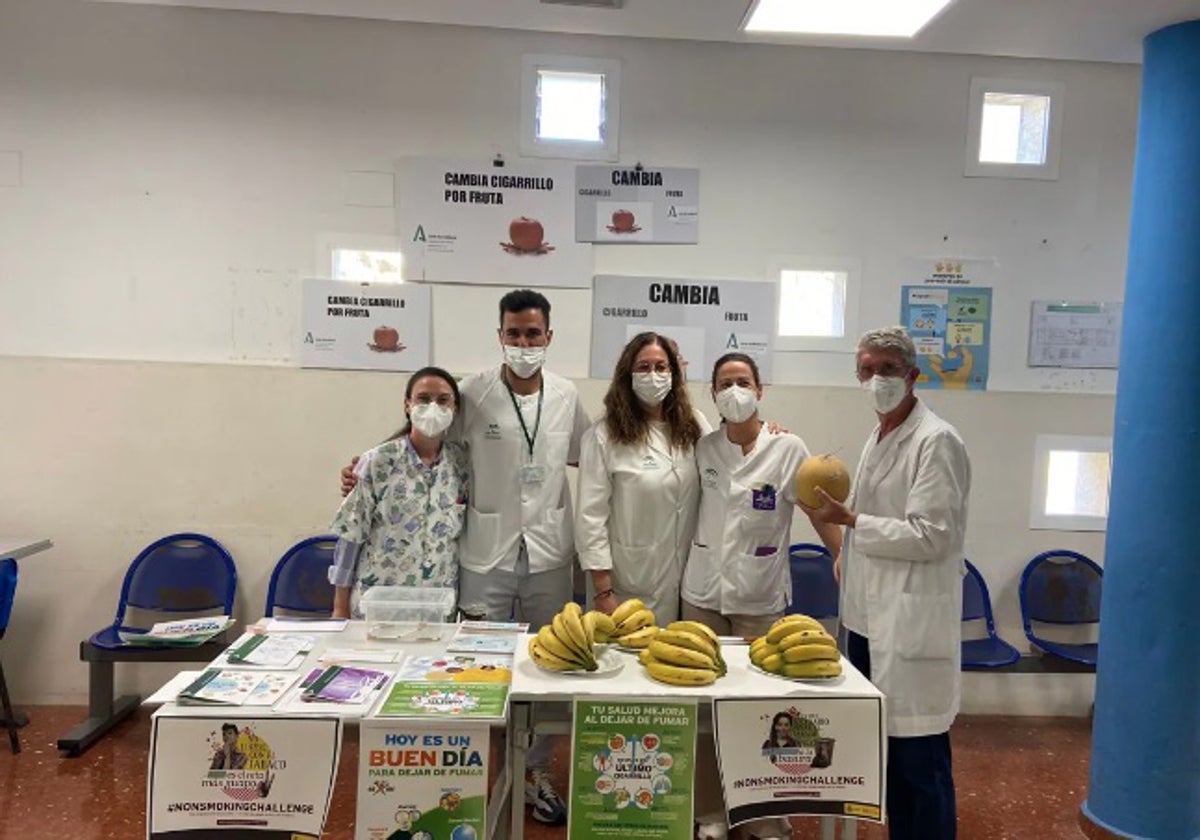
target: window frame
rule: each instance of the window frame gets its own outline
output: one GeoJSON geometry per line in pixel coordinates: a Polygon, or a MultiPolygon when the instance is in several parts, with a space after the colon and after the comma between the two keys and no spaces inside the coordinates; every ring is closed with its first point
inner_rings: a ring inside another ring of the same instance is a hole
{"type": "MultiPolygon", "coordinates": [[[[314,262],[316,270],[312,276],[334,280],[342,279],[334,276],[334,252],[338,250],[352,250],[378,252],[393,252],[400,255],[401,279],[395,282],[384,279],[376,278],[369,282],[397,285],[411,279],[405,277],[405,261],[399,237],[394,235],[336,232],[323,232],[317,236],[314,262]]],[[[358,282],[350,279],[342,282],[358,282]]]]}
{"type": "Polygon", "coordinates": [[[1039,80],[978,77],[971,77],[966,145],[965,176],[970,177],[991,177],[1025,179],[1058,180],[1059,171],[1065,87],[1062,82],[1039,80]],[[984,98],[987,93],[998,93],[1049,97],[1050,104],[1046,143],[1046,160],[1042,165],[1030,164],[981,162],[979,158],[983,116],[984,98]]]}
{"type": "Polygon", "coordinates": [[[1040,434],[1036,436],[1030,509],[1030,530],[1052,530],[1093,532],[1107,530],[1107,516],[1045,514],[1045,507],[1049,476],[1049,455],[1051,451],[1102,452],[1109,454],[1110,464],[1109,487],[1109,508],[1111,512],[1112,437],[1075,435],[1040,434]]]}
{"type": "Polygon", "coordinates": [[[616,161],[619,155],[620,79],[620,64],[618,60],[563,55],[527,54],[522,56],[521,83],[520,148],[523,156],[561,158],[576,160],[616,161]],[[604,140],[599,143],[569,140],[541,140],[536,135],[537,93],[538,73],[541,69],[569,73],[585,73],[600,74],[605,77],[604,108],[604,140]]]}
{"type": "Polygon", "coordinates": [[[798,255],[775,255],[768,262],[768,280],[775,285],[776,317],[774,327],[774,352],[854,352],[859,338],[859,304],[861,288],[861,260],[855,257],[798,255]],[[784,336],[780,334],[782,311],[782,276],[783,271],[815,271],[838,272],[846,274],[846,288],[843,336],[784,336]]]}

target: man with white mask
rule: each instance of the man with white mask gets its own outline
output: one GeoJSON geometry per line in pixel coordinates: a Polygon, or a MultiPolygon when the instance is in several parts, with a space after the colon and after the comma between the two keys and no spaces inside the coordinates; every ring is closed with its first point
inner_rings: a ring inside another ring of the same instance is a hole
{"type": "Polygon", "coordinates": [[[886,694],[888,718],[887,816],[891,840],[945,840],[956,837],[956,809],[949,731],[960,703],[961,580],[964,573],[964,546],[971,472],[967,451],[957,431],[916,398],[913,389],[918,373],[915,345],[902,327],[869,331],[858,341],[857,377],[878,420],[862,452],[850,498],[842,505],[817,488],[823,505],[808,511],[815,519],[847,528],[844,549],[835,566],[841,585],[841,622],[848,631],[847,658],[886,694]]]}

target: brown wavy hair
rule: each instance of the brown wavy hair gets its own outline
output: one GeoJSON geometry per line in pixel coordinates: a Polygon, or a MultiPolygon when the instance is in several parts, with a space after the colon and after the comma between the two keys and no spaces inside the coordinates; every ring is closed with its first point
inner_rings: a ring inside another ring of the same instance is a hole
{"type": "Polygon", "coordinates": [[[677,351],[673,340],[654,332],[644,332],[635,336],[628,342],[616,364],[612,381],[604,399],[606,413],[605,424],[610,437],[615,442],[625,444],[645,442],[649,438],[650,419],[646,410],[632,390],[632,377],[634,361],[641,350],[652,343],[661,347],[667,357],[672,378],[672,386],[662,405],[662,415],[667,427],[667,435],[673,446],[686,450],[694,446],[701,435],[701,427],[696,419],[677,351]]]}

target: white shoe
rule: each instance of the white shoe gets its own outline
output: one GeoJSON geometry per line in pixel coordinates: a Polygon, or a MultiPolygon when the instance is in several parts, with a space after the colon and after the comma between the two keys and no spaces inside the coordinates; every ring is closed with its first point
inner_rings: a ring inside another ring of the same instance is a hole
{"type": "Polygon", "coordinates": [[[724,814],[718,812],[697,817],[695,836],[698,840],[728,840],[728,828],[724,814]]]}

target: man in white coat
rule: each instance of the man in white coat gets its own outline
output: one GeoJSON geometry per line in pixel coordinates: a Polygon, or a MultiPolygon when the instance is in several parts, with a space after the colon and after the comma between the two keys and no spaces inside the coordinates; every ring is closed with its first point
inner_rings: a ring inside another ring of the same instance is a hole
{"type": "Polygon", "coordinates": [[[971,465],[959,433],[916,398],[913,389],[918,373],[915,345],[900,327],[869,331],[858,341],[857,376],[879,420],[863,449],[850,498],[842,505],[820,491],[824,503],[811,511],[815,518],[847,527],[843,549],[835,567],[841,582],[841,621],[848,631],[847,656],[887,697],[888,721],[887,814],[890,840],[943,840],[956,837],[956,808],[949,731],[960,703],[961,594],[971,465]]]}

